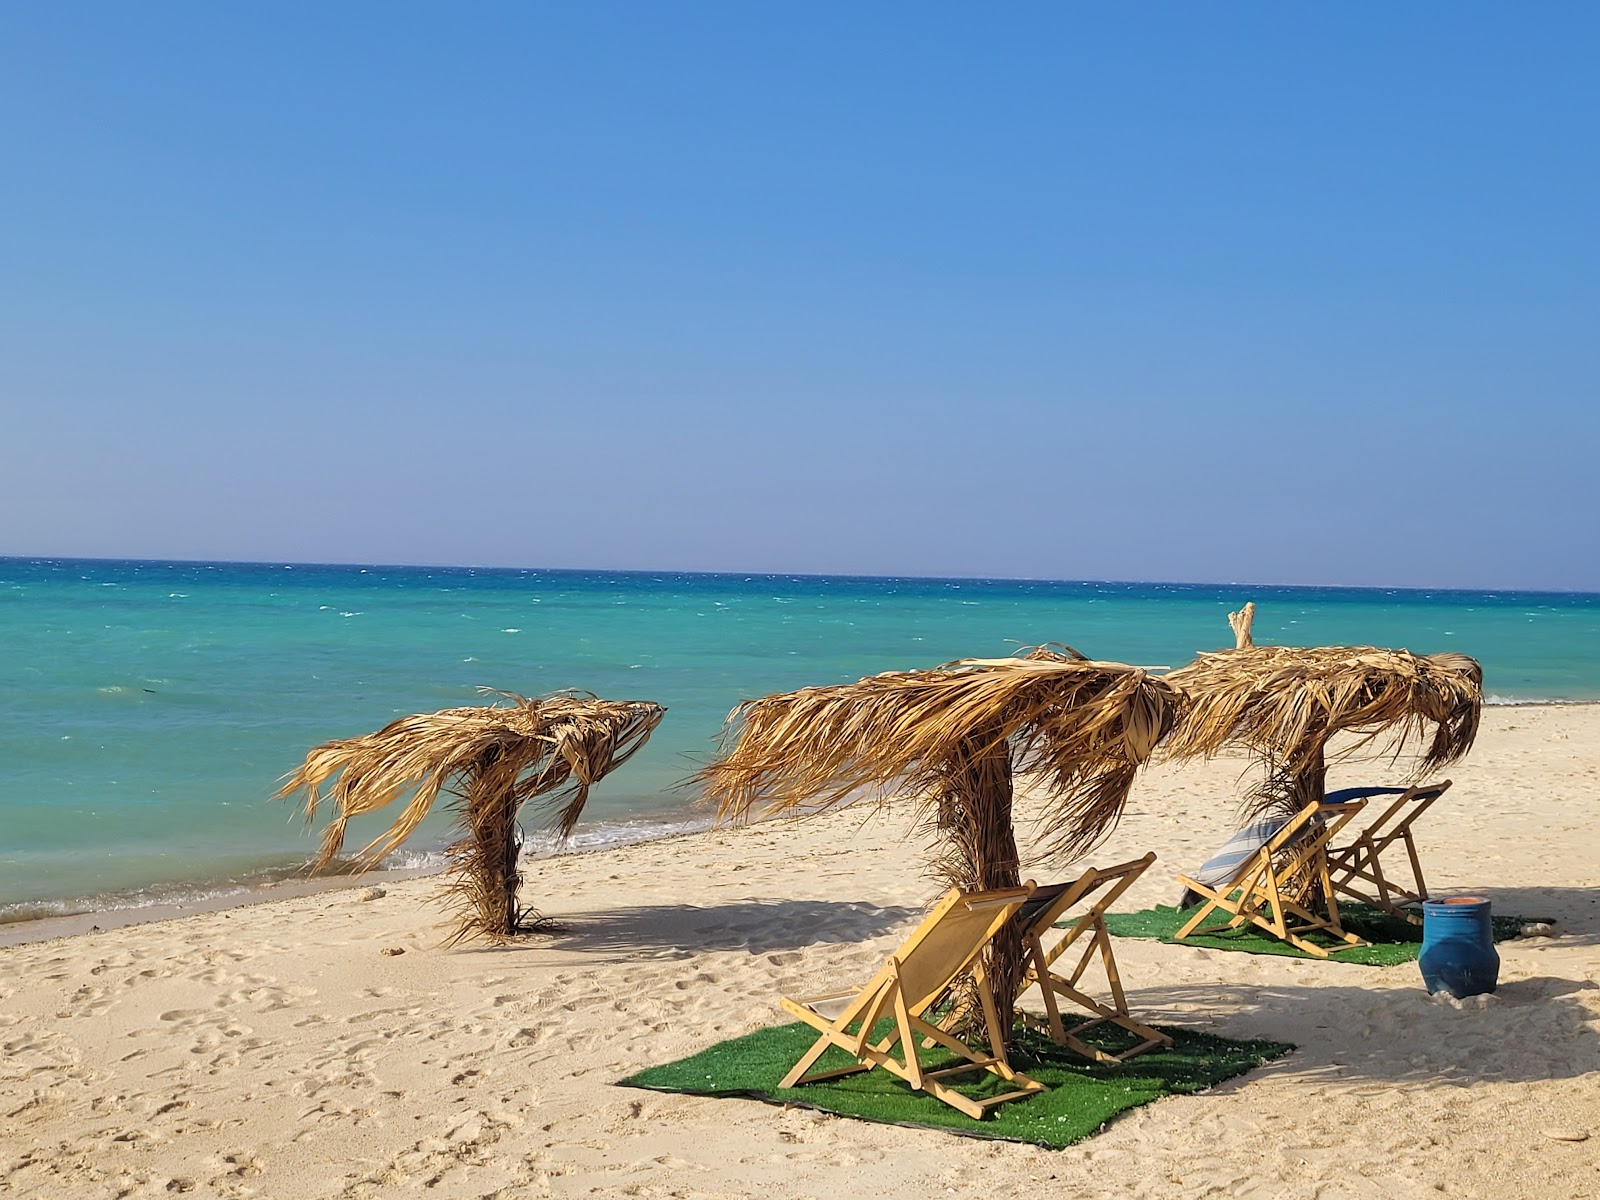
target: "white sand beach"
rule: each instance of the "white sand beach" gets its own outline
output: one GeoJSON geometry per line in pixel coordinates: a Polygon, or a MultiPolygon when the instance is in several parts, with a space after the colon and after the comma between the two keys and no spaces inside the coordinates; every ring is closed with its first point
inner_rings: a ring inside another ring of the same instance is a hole
{"type": "MultiPolygon", "coordinates": [[[[1488,708],[1477,745],[1418,832],[1433,890],[1490,896],[1497,912],[1556,919],[1558,936],[1503,943],[1500,991],[1484,1007],[1431,1002],[1414,965],[1371,968],[1118,940],[1117,953],[1137,1016],[1298,1044],[1297,1052],[1206,1093],[1141,1107],[1067,1151],[974,1140],[732,1099],[705,1099],[616,1088],[618,1078],[782,1019],[776,997],[861,980],[908,931],[940,888],[924,876],[905,812],[857,810],[538,861],[529,870],[523,894],[565,930],[504,949],[439,949],[447,919],[430,904],[438,879],[384,880],[381,898],[349,888],[0,949],[0,1194],[27,1197],[569,1197],[1073,1196],[1078,1197],[1600,1197],[1600,706],[1488,708]]],[[[1089,861],[1111,863],[1154,850],[1160,859],[1120,908],[1174,900],[1173,871],[1194,866],[1230,831],[1242,759],[1147,771],[1117,832],[1089,861]]],[[[1393,781],[1384,763],[1336,768],[1330,786],[1393,781]]]]}

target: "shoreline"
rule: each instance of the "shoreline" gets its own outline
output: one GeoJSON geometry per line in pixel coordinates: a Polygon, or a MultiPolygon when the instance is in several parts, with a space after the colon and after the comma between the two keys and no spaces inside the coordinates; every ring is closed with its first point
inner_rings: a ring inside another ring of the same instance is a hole
{"type": "Polygon", "coordinates": [[[350,874],[281,880],[247,887],[238,892],[224,895],[198,897],[189,901],[151,904],[22,919],[0,924],[0,948],[19,946],[223,912],[344,889],[381,886],[384,881],[396,882],[438,874],[444,867],[378,869],[360,875],[350,874]]]}
{"type": "MultiPolygon", "coordinates": [[[[24,945],[238,909],[327,892],[372,887],[441,875],[449,869],[440,854],[440,861],[421,866],[375,867],[363,872],[339,872],[310,877],[297,869],[263,882],[238,884],[236,890],[184,898],[0,921],[0,948],[24,945]]],[[[601,853],[630,846],[652,844],[714,832],[713,820],[707,816],[703,823],[682,821],[659,824],[660,832],[638,837],[620,837],[586,842],[576,833],[565,847],[524,852],[519,865],[525,875],[535,864],[562,857],[601,853]]]]}
{"type": "MultiPolygon", "coordinates": [[[[274,877],[260,883],[241,883],[227,893],[154,900],[148,903],[0,920],[0,948],[225,911],[330,891],[371,887],[445,873],[441,849],[407,852],[403,847],[396,853],[439,855],[441,860],[418,866],[376,867],[361,873],[339,873],[310,877],[299,868],[274,869],[274,877]]],[[[729,827],[716,825],[714,817],[691,808],[677,810],[676,819],[612,821],[577,831],[565,846],[524,851],[520,866],[526,877],[535,864],[552,859],[717,833],[729,827]],[[605,836],[637,831],[641,836],[605,836]]],[[[1600,708],[1600,700],[1485,703],[1485,713],[1600,708]]],[[[1138,810],[1138,784],[1128,810],[1130,816],[1138,810]]],[[[1232,751],[1223,758],[1246,762],[1246,756],[1232,751]]],[[[180,881],[165,886],[180,890],[187,883],[180,881]]],[[[1159,761],[1145,772],[1162,769],[1159,761]]],[[[195,881],[193,886],[204,887],[206,881],[195,881]]]]}
{"type": "MultiPolygon", "coordinates": [[[[306,874],[308,863],[261,868],[255,878],[174,880],[157,882],[145,889],[110,895],[106,906],[15,916],[9,913],[28,906],[73,905],[84,902],[83,897],[15,901],[0,907],[0,948],[89,931],[95,926],[117,928],[202,912],[217,912],[283,898],[343,888],[376,886],[387,880],[398,881],[446,872],[443,845],[418,850],[401,847],[394,856],[427,860],[417,865],[375,866],[364,871],[334,870],[315,876],[306,874]],[[150,889],[159,889],[151,899],[138,901],[150,889]],[[62,932],[15,933],[44,928],[62,932]]],[[[706,831],[714,819],[681,809],[663,811],[655,821],[638,818],[597,822],[574,833],[563,846],[555,846],[546,834],[531,834],[520,861],[525,865],[551,857],[592,852],[706,831]]]]}

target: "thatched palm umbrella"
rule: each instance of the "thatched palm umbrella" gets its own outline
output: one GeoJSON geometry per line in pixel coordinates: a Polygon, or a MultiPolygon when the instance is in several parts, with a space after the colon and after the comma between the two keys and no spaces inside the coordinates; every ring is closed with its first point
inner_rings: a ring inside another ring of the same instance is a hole
{"type": "MultiPolygon", "coordinates": [[[[820,811],[890,786],[922,808],[925,819],[947,840],[934,869],[946,882],[970,888],[1004,888],[1020,883],[1018,853],[1012,823],[1013,776],[1036,773],[1051,804],[1045,823],[1050,852],[1065,855],[1084,852],[1116,824],[1134,777],[1174,719],[1174,692],[1138,667],[1090,660],[1063,646],[1037,649],[1024,658],[957,661],[932,670],[883,673],[846,685],[808,688],[745,703],[731,715],[724,753],[698,775],[721,819],[820,811]]],[[[1013,927],[999,937],[986,965],[1007,1028],[1022,971],[1020,933],[1013,927]]]]}
{"type": "Polygon", "coordinates": [[[1194,662],[1163,677],[1183,697],[1182,712],[1162,752],[1175,759],[1212,756],[1229,744],[1242,744],[1266,764],[1267,777],[1245,801],[1251,817],[1276,809],[1294,811],[1324,796],[1329,743],[1336,735],[1353,734],[1355,739],[1336,750],[1342,758],[1375,742],[1396,757],[1426,739],[1414,772],[1418,779],[1465,756],[1476,738],[1482,703],[1482,668],[1474,659],[1458,653],[1423,655],[1366,646],[1305,648],[1251,645],[1247,623],[1236,650],[1200,654],[1194,662]]]}
{"type": "Polygon", "coordinates": [[[289,775],[278,794],[285,798],[303,790],[306,821],[314,820],[321,798],[319,787],[338,773],[328,796],[339,812],[326,831],[313,871],[326,867],[341,851],[349,819],[382,808],[409,790],[414,794],[393,824],[355,857],[365,871],[398,847],[426,817],[442,789],[450,786],[463,835],[446,850],[457,879],[449,889],[465,910],[451,943],[472,934],[502,941],[527,927],[526,915],[517,905],[520,809],[537,798],[545,821],[563,838],[572,831],[586,803],[589,788],[639,750],[660,722],[665,708],[647,701],[606,701],[584,693],[560,693],[536,699],[498,692],[505,702],[402,717],[370,735],[327,742],[311,750],[302,765],[289,775]]]}

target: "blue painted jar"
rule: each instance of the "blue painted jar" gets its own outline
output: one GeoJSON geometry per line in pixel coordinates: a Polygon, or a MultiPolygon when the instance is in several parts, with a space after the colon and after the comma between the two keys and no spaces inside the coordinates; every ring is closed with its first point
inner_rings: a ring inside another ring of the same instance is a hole
{"type": "Polygon", "coordinates": [[[1489,900],[1475,897],[1458,897],[1423,902],[1423,941],[1418,961],[1428,993],[1447,991],[1458,998],[1493,992],[1497,984],[1500,957],[1494,946],[1489,900]]]}

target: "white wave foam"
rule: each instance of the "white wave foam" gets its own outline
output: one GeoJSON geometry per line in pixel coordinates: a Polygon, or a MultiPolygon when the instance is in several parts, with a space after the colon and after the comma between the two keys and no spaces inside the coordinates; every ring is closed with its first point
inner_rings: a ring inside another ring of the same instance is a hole
{"type": "Polygon", "coordinates": [[[413,849],[402,849],[394,852],[385,858],[380,865],[380,870],[442,870],[447,864],[447,859],[442,849],[417,850],[413,849]]]}
{"type": "Polygon", "coordinates": [[[1563,699],[1542,697],[1509,697],[1491,693],[1484,696],[1484,704],[1490,706],[1567,706],[1597,703],[1591,700],[1563,699]]]}
{"type": "Polygon", "coordinates": [[[44,901],[27,901],[0,905],[0,925],[23,921],[100,912],[116,912],[163,906],[183,906],[244,895],[256,890],[242,883],[216,884],[148,889],[44,901]]]}
{"type": "MultiPolygon", "coordinates": [[[[49,918],[170,906],[182,907],[250,896],[271,897],[275,883],[306,877],[304,863],[259,869],[225,879],[94,894],[61,899],[0,904],[0,925],[49,918]]],[[[540,859],[567,853],[591,852],[703,831],[712,825],[710,816],[685,816],[674,819],[645,819],[598,823],[580,830],[564,842],[548,834],[530,834],[523,847],[523,858],[540,859]]],[[[400,849],[385,858],[376,871],[439,872],[449,865],[442,846],[400,849]]],[[[334,874],[349,874],[350,863],[335,864],[334,874]]]]}
{"type": "MultiPolygon", "coordinates": [[[[712,825],[710,816],[684,816],[673,819],[644,819],[603,822],[581,828],[564,841],[551,834],[540,832],[528,832],[521,852],[526,859],[548,858],[562,854],[596,851],[704,831],[712,825]]],[[[442,846],[427,848],[404,848],[391,853],[377,866],[379,871],[400,870],[439,871],[448,867],[448,858],[442,846]]]]}
{"type": "Polygon", "coordinates": [[[552,835],[539,834],[528,836],[522,853],[525,858],[544,858],[559,854],[595,851],[705,831],[713,823],[708,815],[668,820],[643,820],[602,823],[577,831],[564,842],[552,835]]]}

